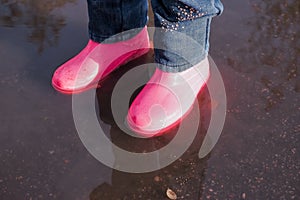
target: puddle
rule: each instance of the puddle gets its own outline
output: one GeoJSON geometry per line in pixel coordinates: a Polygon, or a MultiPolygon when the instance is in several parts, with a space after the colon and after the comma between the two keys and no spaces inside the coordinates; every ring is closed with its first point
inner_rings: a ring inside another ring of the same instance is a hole
{"type": "MultiPolygon", "coordinates": [[[[223,77],[227,95],[227,117],[221,137],[213,151],[203,159],[198,159],[198,153],[209,123],[211,102],[206,88],[199,96],[198,100],[201,106],[201,119],[199,131],[194,142],[183,156],[171,165],[155,172],[140,174],[133,174],[116,171],[105,166],[91,156],[80,141],[73,122],[71,97],[57,93],[51,86],[51,76],[57,66],[80,51],[87,41],[87,19],[86,2],[73,0],[39,1],[17,1],[11,2],[0,0],[0,56],[1,60],[0,77],[0,108],[1,112],[0,147],[0,199],[89,199],[93,200],[140,199],[167,199],[166,192],[168,188],[174,191],[179,199],[298,199],[300,194],[297,186],[300,180],[299,159],[300,112],[299,101],[300,82],[299,77],[299,10],[300,6],[297,0],[282,1],[276,0],[271,2],[250,0],[243,2],[224,2],[225,9],[223,15],[214,19],[212,25],[210,54],[216,63],[223,77]]],[[[167,136],[145,140],[132,138],[122,132],[115,123],[110,110],[110,100],[113,86],[126,71],[138,65],[153,61],[153,51],[146,55],[125,65],[104,82],[102,88],[97,90],[97,98],[101,101],[99,117],[107,134],[115,144],[125,149],[138,152],[152,151],[165,145],[175,136],[176,128],[167,136]]],[[[185,120],[192,121],[195,117],[192,112],[185,120]]],[[[150,15],[150,26],[154,23],[150,15]]]]}

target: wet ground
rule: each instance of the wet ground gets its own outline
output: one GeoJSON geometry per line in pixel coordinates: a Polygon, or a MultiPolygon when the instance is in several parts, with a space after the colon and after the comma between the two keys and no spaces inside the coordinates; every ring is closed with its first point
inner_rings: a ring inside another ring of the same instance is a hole
{"type": "MultiPolygon", "coordinates": [[[[0,92],[1,96],[0,101],[0,200],[32,199],[79,199],[103,200],[132,199],[167,199],[166,190],[170,187],[177,195],[178,199],[196,200],[201,199],[246,199],[271,200],[300,199],[300,155],[299,151],[300,127],[300,81],[299,77],[300,51],[299,29],[300,19],[299,15],[300,4],[298,0],[270,1],[261,0],[231,1],[224,0],[225,11],[221,17],[215,18],[212,25],[210,54],[216,63],[223,77],[227,95],[227,116],[222,134],[217,144],[211,153],[203,159],[199,159],[197,155],[209,123],[210,112],[208,108],[211,102],[206,88],[198,97],[201,111],[201,122],[195,141],[182,157],[169,166],[155,172],[140,174],[133,174],[116,171],[105,166],[90,155],[80,140],[74,125],[72,113],[72,97],[57,93],[51,86],[51,77],[56,67],[79,51],[87,41],[87,17],[85,1],[68,0],[42,1],[10,1],[0,0],[0,92]]],[[[101,103],[99,118],[106,128],[107,134],[113,142],[123,148],[137,152],[151,151],[168,143],[175,133],[145,141],[131,138],[123,133],[114,122],[109,106],[112,90],[119,78],[130,68],[153,60],[153,51],[149,54],[128,64],[116,72],[102,84],[102,88],[97,90],[97,96],[101,103]]],[[[193,111],[185,120],[193,121],[193,111]]]]}

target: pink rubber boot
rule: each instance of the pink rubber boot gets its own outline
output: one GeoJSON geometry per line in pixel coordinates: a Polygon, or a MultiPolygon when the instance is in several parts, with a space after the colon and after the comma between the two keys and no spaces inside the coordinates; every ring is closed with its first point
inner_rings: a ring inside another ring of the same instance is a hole
{"type": "Polygon", "coordinates": [[[58,91],[67,94],[79,93],[89,89],[99,87],[98,82],[103,79],[121,65],[148,52],[150,47],[147,26],[142,31],[132,38],[128,40],[109,44],[105,44],[97,43],[91,40],[90,40],[85,48],[77,55],[59,67],[55,72],[52,79],[52,86],[58,91]]]}
{"type": "Polygon", "coordinates": [[[207,57],[205,59],[193,67],[182,72],[174,73],[170,73],[162,71],[157,68],[152,77],[135,99],[129,109],[127,120],[129,127],[137,133],[145,137],[149,137],[161,135],[181,121],[186,114],[190,111],[195,100],[198,94],[209,78],[209,63],[207,57]]]}

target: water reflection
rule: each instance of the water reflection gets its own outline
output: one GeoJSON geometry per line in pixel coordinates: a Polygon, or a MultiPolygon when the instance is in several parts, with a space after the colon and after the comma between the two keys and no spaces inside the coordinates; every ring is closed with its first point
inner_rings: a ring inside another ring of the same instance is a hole
{"type": "Polygon", "coordinates": [[[300,48],[300,41],[298,36],[300,19],[300,3],[298,0],[282,1],[272,1],[272,3],[264,0],[257,4],[252,4],[257,14],[257,19],[253,23],[257,31],[254,31],[249,39],[249,42],[253,48],[258,48],[256,55],[259,62],[265,66],[274,68],[276,69],[268,69],[274,73],[265,73],[260,80],[265,88],[262,95],[266,102],[265,110],[268,111],[284,100],[286,91],[290,91],[293,90],[297,92],[297,85],[299,85],[299,79],[297,79],[298,73],[299,73],[298,68],[300,48]]]}
{"type": "MultiPolygon", "coordinates": [[[[90,195],[91,200],[105,199],[109,200],[126,199],[163,199],[167,197],[166,192],[168,188],[172,189],[177,195],[179,199],[200,199],[203,189],[202,184],[207,163],[209,156],[200,160],[198,157],[198,153],[206,132],[209,122],[210,112],[209,108],[210,102],[208,92],[205,90],[199,97],[201,117],[200,127],[194,142],[180,159],[168,166],[160,170],[153,172],[140,174],[126,173],[113,170],[111,185],[104,183],[94,188],[90,195]]],[[[116,71],[111,77],[101,84],[103,86],[97,92],[97,96],[99,104],[99,120],[112,126],[107,136],[111,137],[112,142],[121,148],[133,152],[147,152],[154,151],[168,144],[176,134],[178,128],[175,127],[171,132],[164,136],[151,139],[144,139],[134,138],[122,132],[115,123],[110,109],[111,105],[111,96],[113,89],[119,78],[134,66],[141,65],[153,60],[153,52],[130,63],[116,71]]],[[[192,111],[185,120],[190,121],[195,120],[196,113],[192,111]]],[[[186,134],[190,132],[187,126],[186,134]]],[[[123,159],[117,157],[117,154],[115,159],[123,159]]]]}
{"type": "Polygon", "coordinates": [[[272,3],[264,0],[253,4],[257,17],[252,23],[256,29],[251,35],[248,42],[254,47],[258,48],[259,52],[258,57],[260,63],[271,66],[279,67],[286,72],[286,79],[290,80],[296,76],[296,64],[299,60],[299,37],[297,37],[297,33],[299,33],[300,13],[300,2],[296,0],[288,1],[272,1],[272,3]]]}
{"type": "Polygon", "coordinates": [[[77,0],[42,0],[44,1],[36,0],[16,0],[12,1],[6,0],[0,0],[0,22],[1,26],[10,27],[25,25],[29,32],[27,37],[29,41],[35,44],[39,53],[43,52],[44,49],[48,46],[52,46],[57,44],[59,37],[60,31],[65,25],[65,20],[64,16],[52,13],[55,9],[60,8],[64,6],[68,3],[73,3],[77,0]]]}
{"type": "Polygon", "coordinates": [[[235,70],[239,72],[254,75],[259,78],[260,83],[256,88],[260,94],[265,104],[264,110],[268,112],[279,104],[283,102],[288,92],[299,92],[300,81],[298,77],[299,76],[300,50],[299,26],[300,22],[300,1],[296,0],[287,0],[283,1],[277,0],[271,2],[264,0],[261,1],[251,0],[251,9],[253,12],[253,17],[248,18],[245,24],[245,30],[239,33],[243,39],[242,43],[238,45],[241,46],[232,53],[227,60],[228,64],[235,70]]]}
{"type": "MultiPolygon", "coordinates": [[[[219,43],[211,44],[212,49],[219,49],[221,56],[215,56],[224,75],[224,79],[228,93],[228,102],[232,111],[228,113],[222,137],[208,161],[198,159],[197,155],[205,130],[207,114],[201,109],[201,126],[196,141],[181,159],[162,170],[147,174],[130,174],[112,171],[112,183],[100,184],[104,181],[111,180],[110,169],[104,167],[87,152],[79,139],[72,119],[71,98],[57,93],[50,87],[51,73],[52,69],[41,68],[46,62],[53,66],[64,59],[64,55],[74,53],[71,48],[61,48],[37,59],[38,55],[28,56],[22,52],[32,47],[31,42],[14,43],[14,38],[6,36],[17,32],[32,31],[46,26],[43,37],[51,41],[54,36],[47,24],[55,24],[53,18],[57,19],[57,12],[54,17],[48,9],[39,7],[55,1],[32,1],[35,5],[23,1],[9,0],[0,0],[0,22],[2,26],[0,32],[5,42],[1,47],[2,59],[1,84],[1,112],[3,113],[1,123],[1,166],[0,181],[2,189],[0,193],[1,199],[87,199],[90,193],[90,199],[166,199],[165,191],[168,187],[175,191],[181,199],[242,199],[242,194],[247,195],[245,199],[296,199],[298,194],[299,172],[299,97],[300,86],[299,77],[299,35],[293,38],[294,32],[299,33],[299,3],[295,0],[289,0],[287,5],[277,0],[268,2],[263,0],[255,4],[253,0],[253,13],[244,13],[242,9],[248,9],[248,3],[241,3],[241,9],[232,9],[239,1],[228,1],[224,15],[218,19],[226,21],[216,28],[214,38],[221,38],[219,43]],[[231,56],[232,65],[226,66],[223,56],[231,56]],[[263,108],[273,111],[268,118],[263,108]],[[239,38],[231,37],[234,27],[239,38]],[[23,64],[23,57],[31,60],[29,64],[23,64]],[[48,17],[41,10],[34,14],[35,9],[46,10],[48,17]],[[227,42],[231,45],[229,50],[224,51],[227,42]],[[273,26],[279,26],[274,33],[273,26]],[[230,21],[240,22],[240,26],[230,21]],[[7,31],[4,27],[14,27],[7,31]],[[53,22],[40,22],[41,19],[53,22]],[[42,83],[37,85],[36,78],[42,83]],[[233,73],[231,66],[238,73],[233,73]]],[[[114,74],[98,92],[103,108],[100,113],[100,119],[112,127],[107,133],[117,145],[139,151],[143,145],[148,151],[167,143],[170,138],[162,137],[145,145],[142,141],[132,140],[116,127],[110,112],[110,97],[113,86],[112,82],[120,77],[118,73],[114,74]]],[[[209,104],[208,94],[200,95],[201,106],[209,104]]],[[[73,33],[74,29],[68,29],[66,32],[72,40],[78,39],[73,33]]],[[[77,6],[76,12],[86,11],[84,6],[77,6]]],[[[76,30],[86,29],[86,26],[78,26],[76,30]]],[[[42,40],[44,48],[50,45],[42,40]]],[[[128,65],[118,71],[122,73],[128,65]]]]}

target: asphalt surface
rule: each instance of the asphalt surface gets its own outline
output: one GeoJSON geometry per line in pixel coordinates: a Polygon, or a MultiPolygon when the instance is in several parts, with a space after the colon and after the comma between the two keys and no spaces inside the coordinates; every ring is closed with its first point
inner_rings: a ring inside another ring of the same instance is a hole
{"type": "MultiPolygon", "coordinates": [[[[223,15],[214,19],[211,28],[210,53],[223,77],[227,98],[227,112],[225,124],[220,139],[210,154],[202,159],[198,159],[198,152],[206,133],[209,123],[211,107],[218,106],[210,97],[206,87],[198,97],[201,112],[198,133],[192,145],[178,160],[163,169],[148,173],[138,174],[126,173],[111,169],[97,161],[86,149],[80,139],[74,124],[72,112],[72,97],[58,93],[51,87],[51,78],[54,71],[59,65],[82,49],[88,40],[87,31],[87,15],[86,2],[73,0],[37,1],[17,1],[11,2],[0,0],[0,125],[0,200],[28,199],[99,200],[151,199],[158,200],[168,199],[166,192],[168,188],[175,192],[178,199],[196,200],[201,199],[232,199],[283,200],[300,199],[300,155],[299,151],[300,127],[300,89],[299,68],[300,60],[299,15],[300,3],[296,0],[283,1],[275,0],[271,2],[263,0],[231,1],[223,0],[225,8],[223,15]]],[[[128,70],[145,63],[153,62],[153,50],[148,54],[125,65],[102,83],[102,87],[97,90],[99,120],[111,141],[120,147],[135,152],[144,152],[153,151],[169,143],[176,133],[176,128],[167,135],[153,139],[137,139],[124,134],[116,124],[111,112],[110,103],[112,92],[116,83],[128,70]]],[[[193,111],[184,121],[192,122],[196,119],[193,111]]],[[[149,26],[153,25],[151,14],[149,26]]],[[[189,134],[188,126],[185,134],[189,134]]]]}

